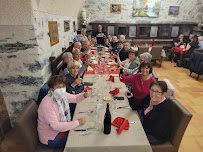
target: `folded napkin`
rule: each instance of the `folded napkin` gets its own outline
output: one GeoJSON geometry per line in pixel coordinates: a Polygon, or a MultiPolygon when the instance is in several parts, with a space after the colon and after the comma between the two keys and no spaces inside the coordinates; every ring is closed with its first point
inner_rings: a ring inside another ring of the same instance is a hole
{"type": "Polygon", "coordinates": [[[87,88],[89,90],[91,90],[93,89],[88,86],[86,86],[86,89],[85,87],[84,92],[87,92],[87,88]]]}
{"type": "Polygon", "coordinates": [[[87,72],[92,71],[93,71],[93,69],[90,65],[89,67],[88,65],[87,72]]]}
{"type": "Polygon", "coordinates": [[[114,76],[110,75],[109,79],[105,81],[110,81],[114,82],[114,76]]]}
{"type": "Polygon", "coordinates": [[[139,47],[139,45],[134,46],[137,47],[139,47]]]}
{"type": "Polygon", "coordinates": [[[117,133],[120,134],[121,134],[121,133],[123,129],[128,130],[129,128],[129,121],[127,119],[120,117],[116,117],[118,118],[115,118],[113,122],[110,124],[116,127],[118,127],[118,129],[116,129],[117,133]]]}
{"type": "Polygon", "coordinates": [[[152,45],[148,45],[148,47],[152,47],[152,45]]]}
{"type": "Polygon", "coordinates": [[[115,89],[109,92],[111,94],[114,96],[118,94],[120,91],[118,88],[115,89]]]}
{"type": "Polygon", "coordinates": [[[95,51],[91,51],[91,54],[95,54],[95,51]]]}

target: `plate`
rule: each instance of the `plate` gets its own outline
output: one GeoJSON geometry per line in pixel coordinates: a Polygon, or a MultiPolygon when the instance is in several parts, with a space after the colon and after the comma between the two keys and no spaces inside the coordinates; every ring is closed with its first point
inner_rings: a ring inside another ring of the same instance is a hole
{"type": "Polygon", "coordinates": [[[93,56],[89,59],[94,60],[97,58],[94,56],[93,56]]]}
{"type": "Polygon", "coordinates": [[[108,65],[116,65],[116,62],[114,61],[110,61],[109,60],[108,65]]]}
{"type": "Polygon", "coordinates": [[[98,64],[98,61],[94,60],[92,60],[92,63],[91,61],[90,65],[94,65],[98,64]]]}

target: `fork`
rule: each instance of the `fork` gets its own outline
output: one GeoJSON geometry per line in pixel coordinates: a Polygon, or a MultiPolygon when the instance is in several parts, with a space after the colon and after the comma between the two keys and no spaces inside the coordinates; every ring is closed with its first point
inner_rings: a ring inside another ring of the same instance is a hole
{"type": "Polygon", "coordinates": [[[91,113],[95,110],[89,110],[85,112],[78,112],[81,113],[91,113]]]}

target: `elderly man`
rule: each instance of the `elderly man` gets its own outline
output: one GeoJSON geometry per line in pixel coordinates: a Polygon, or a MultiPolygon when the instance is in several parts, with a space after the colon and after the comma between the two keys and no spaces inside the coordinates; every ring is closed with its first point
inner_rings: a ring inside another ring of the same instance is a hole
{"type": "Polygon", "coordinates": [[[86,29],[82,29],[81,32],[81,34],[78,34],[74,39],[75,42],[81,42],[82,38],[84,40],[88,40],[87,36],[86,35],[86,29]]]}
{"type": "Polygon", "coordinates": [[[124,35],[120,35],[120,36],[119,40],[123,42],[125,41],[125,36],[124,35]]]}
{"type": "Polygon", "coordinates": [[[104,33],[102,25],[99,24],[97,30],[93,35],[95,37],[99,35],[99,36],[103,36],[104,38],[105,34],[105,31],[104,33]]]}
{"type": "Polygon", "coordinates": [[[117,40],[118,42],[117,36],[112,36],[112,42],[110,42],[110,43],[113,49],[114,48],[117,46],[117,40]]]}
{"type": "Polygon", "coordinates": [[[89,53],[89,51],[91,48],[91,43],[87,40],[85,40],[82,47],[81,52],[82,52],[81,55],[82,57],[86,57],[84,56],[89,53]]]}
{"type": "Polygon", "coordinates": [[[117,42],[117,46],[113,51],[115,60],[117,63],[117,55],[115,54],[119,54],[119,57],[121,62],[127,59],[128,57],[128,53],[124,50],[123,45],[124,44],[120,41],[117,42]]]}
{"type": "Polygon", "coordinates": [[[191,42],[194,37],[194,34],[190,34],[188,39],[185,40],[186,45],[191,42]]]}
{"type": "Polygon", "coordinates": [[[82,47],[80,42],[75,42],[74,44],[74,48],[76,48],[80,50],[81,50],[82,47]]]}

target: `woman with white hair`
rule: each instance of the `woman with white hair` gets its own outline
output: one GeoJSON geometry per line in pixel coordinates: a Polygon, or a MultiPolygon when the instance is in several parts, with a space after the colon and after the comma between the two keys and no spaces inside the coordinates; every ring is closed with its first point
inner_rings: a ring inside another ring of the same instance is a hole
{"type": "Polygon", "coordinates": [[[84,89],[84,84],[82,83],[82,79],[78,74],[80,67],[80,65],[78,61],[74,60],[73,60],[69,62],[68,65],[69,74],[66,75],[67,83],[66,91],[69,93],[73,94],[77,94],[81,93],[84,89]]]}
{"type": "Polygon", "coordinates": [[[140,63],[140,64],[146,61],[151,62],[152,56],[150,53],[146,52],[141,54],[140,55],[140,59],[139,57],[140,63]]]}
{"type": "Polygon", "coordinates": [[[68,61],[69,62],[73,60],[73,56],[71,52],[67,52],[65,53],[64,53],[62,57],[63,59],[63,64],[59,73],[65,75],[69,73],[69,70],[67,68],[68,61]]]}

